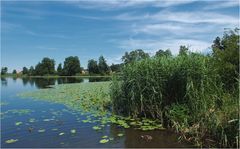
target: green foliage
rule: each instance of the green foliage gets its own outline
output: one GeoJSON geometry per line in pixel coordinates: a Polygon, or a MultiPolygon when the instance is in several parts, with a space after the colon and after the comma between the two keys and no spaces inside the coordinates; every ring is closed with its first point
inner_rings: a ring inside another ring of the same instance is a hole
{"type": "Polygon", "coordinates": [[[222,38],[222,39],[218,37],[214,40],[212,47],[215,66],[221,76],[222,81],[224,82],[224,86],[228,89],[236,88],[237,85],[238,87],[238,83],[236,83],[236,80],[239,76],[239,36],[238,29],[236,29],[233,31],[225,32],[223,37],[222,38]]]}
{"type": "Polygon", "coordinates": [[[131,53],[126,52],[124,56],[122,58],[123,62],[126,64],[130,63],[144,59],[145,59],[150,57],[148,53],[145,53],[142,49],[138,49],[136,50],[129,52],[131,53]]]}
{"type": "Polygon", "coordinates": [[[15,68],[12,73],[13,74],[17,74],[17,72],[15,68]]]}
{"type": "Polygon", "coordinates": [[[110,73],[110,69],[106,62],[105,58],[102,56],[101,57],[100,55],[99,60],[98,66],[100,74],[104,75],[105,74],[109,74],[110,73]]]}
{"type": "Polygon", "coordinates": [[[58,75],[61,75],[59,76],[63,75],[63,71],[62,64],[60,62],[57,68],[57,71],[58,75]]]}
{"type": "MultiPolygon", "coordinates": [[[[239,121],[231,124],[227,123],[227,122],[238,118],[238,109],[237,107],[238,95],[230,93],[223,88],[223,83],[217,69],[215,67],[212,62],[214,58],[196,53],[187,53],[174,57],[157,57],[150,59],[146,59],[126,65],[123,68],[121,77],[114,77],[111,85],[111,89],[110,93],[113,104],[113,109],[116,114],[121,114],[127,116],[143,118],[142,117],[157,119],[163,124],[169,125],[175,128],[187,139],[193,141],[197,144],[202,146],[207,139],[212,139],[220,144],[215,144],[212,146],[231,147],[236,146],[236,141],[235,137],[238,136],[237,129],[239,121]]],[[[147,125],[141,127],[144,130],[151,130],[152,128],[147,125]]]]}
{"type": "Polygon", "coordinates": [[[24,75],[28,75],[28,69],[25,67],[23,67],[22,74],[24,75]]]}
{"type": "Polygon", "coordinates": [[[97,61],[96,61],[93,59],[92,59],[88,61],[88,70],[90,75],[95,74],[99,74],[99,70],[98,66],[97,61]]]}
{"type": "Polygon", "coordinates": [[[42,59],[41,64],[40,62],[36,65],[34,74],[38,76],[38,75],[41,76],[46,75],[50,75],[55,74],[55,61],[52,59],[46,57],[42,59]]]}
{"type": "Polygon", "coordinates": [[[29,69],[29,74],[28,72],[29,76],[31,76],[35,75],[35,71],[33,66],[32,65],[29,69]]]}
{"type": "Polygon", "coordinates": [[[181,45],[179,51],[179,55],[184,56],[182,55],[187,55],[189,50],[189,48],[185,46],[181,45]]]}
{"type": "Polygon", "coordinates": [[[1,70],[1,75],[3,75],[7,74],[8,68],[6,67],[2,67],[1,70]]]}
{"type": "Polygon", "coordinates": [[[112,64],[110,67],[111,71],[114,72],[120,72],[122,67],[123,67],[123,64],[112,64]]]}
{"type": "Polygon", "coordinates": [[[63,70],[64,71],[64,75],[71,76],[76,75],[76,74],[81,72],[80,62],[78,57],[76,56],[72,56],[65,58],[63,70]]]}
{"type": "Polygon", "coordinates": [[[172,54],[170,50],[168,49],[164,51],[164,50],[161,49],[157,51],[155,55],[156,57],[167,56],[167,57],[172,56],[172,54]]]}

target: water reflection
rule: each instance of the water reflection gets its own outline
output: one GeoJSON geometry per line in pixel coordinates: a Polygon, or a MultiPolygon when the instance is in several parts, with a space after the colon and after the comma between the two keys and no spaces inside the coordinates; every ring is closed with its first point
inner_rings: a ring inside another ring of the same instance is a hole
{"type": "MultiPolygon", "coordinates": [[[[63,77],[59,78],[20,78],[18,79],[22,80],[22,84],[25,86],[27,85],[34,86],[38,88],[46,88],[50,86],[51,85],[61,84],[72,83],[95,82],[106,81],[110,81],[111,78],[109,77],[93,77],[89,78],[73,77],[63,77]]],[[[7,86],[8,79],[10,79],[14,81],[15,83],[18,78],[7,78],[1,77],[1,82],[2,86],[7,86]]]]}
{"type": "Polygon", "coordinates": [[[3,86],[7,86],[7,82],[6,78],[2,78],[1,76],[1,85],[3,86]]]}
{"type": "Polygon", "coordinates": [[[105,81],[109,81],[112,79],[109,77],[91,77],[90,79],[89,77],[89,82],[98,82],[105,81]]]}

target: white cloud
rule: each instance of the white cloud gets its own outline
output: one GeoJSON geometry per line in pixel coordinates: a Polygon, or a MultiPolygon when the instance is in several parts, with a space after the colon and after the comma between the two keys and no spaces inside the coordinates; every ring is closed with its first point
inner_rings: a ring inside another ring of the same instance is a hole
{"type": "Polygon", "coordinates": [[[233,7],[239,7],[240,3],[239,4],[239,0],[230,0],[226,1],[226,0],[224,1],[220,1],[213,3],[210,1],[208,1],[208,5],[203,8],[203,9],[208,10],[219,9],[233,7]]]}
{"type": "Polygon", "coordinates": [[[144,21],[144,20],[148,22],[162,22],[167,21],[185,23],[190,23],[194,24],[199,23],[207,23],[220,24],[224,24],[237,25],[239,20],[238,17],[236,17],[219,13],[214,12],[196,11],[186,12],[168,11],[164,11],[166,10],[156,13],[152,14],[146,13],[147,14],[128,13],[124,13],[119,15],[115,17],[115,19],[125,21],[144,21]]]}
{"type": "Polygon", "coordinates": [[[134,7],[144,7],[148,6],[157,7],[169,7],[184,4],[191,3],[197,0],[92,0],[88,1],[84,0],[80,0],[78,1],[71,1],[66,3],[71,4],[72,4],[76,5],[81,8],[90,9],[110,10],[134,7]]]}
{"type": "Polygon", "coordinates": [[[142,49],[149,53],[151,55],[155,54],[156,51],[160,49],[170,49],[172,53],[176,55],[179,51],[179,49],[180,45],[184,45],[188,46],[191,51],[198,52],[202,52],[209,48],[211,45],[211,43],[204,41],[200,40],[184,39],[163,39],[155,40],[137,39],[130,39],[128,40],[123,40],[123,41],[119,43],[119,48],[128,49],[126,50],[142,49]]]}

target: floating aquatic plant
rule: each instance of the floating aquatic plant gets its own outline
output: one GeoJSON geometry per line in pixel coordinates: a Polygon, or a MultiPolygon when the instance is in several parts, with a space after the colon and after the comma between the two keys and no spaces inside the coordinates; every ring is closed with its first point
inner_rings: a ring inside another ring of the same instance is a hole
{"type": "Polygon", "coordinates": [[[98,126],[96,126],[91,127],[95,130],[100,130],[102,128],[98,126]]]}
{"type": "Polygon", "coordinates": [[[38,130],[39,133],[41,133],[45,132],[45,129],[42,129],[38,130]]]}
{"type": "Polygon", "coordinates": [[[9,144],[14,143],[18,141],[18,139],[8,139],[10,140],[6,140],[5,143],[9,144]]]}
{"type": "Polygon", "coordinates": [[[15,125],[18,126],[24,123],[20,122],[15,122],[15,125]]]}
{"type": "Polygon", "coordinates": [[[73,129],[69,131],[73,134],[77,133],[76,132],[76,131],[77,130],[73,129]]]}
{"type": "Polygon", "coordinates": [[[120,133],[116,135],[119,137],[122,137],[123,135],[124,134],[120,133]]]}
{"type": "Polygon", "coordinates": [[[102,139],[98,142],[103,144],[109,142],[109,139],[102,139]]]}
{"type": "Polygon", "coordinates": [[[63,133],[59,133],[60,136],[64,135],[66,133],[61,132],[63,133]]]}

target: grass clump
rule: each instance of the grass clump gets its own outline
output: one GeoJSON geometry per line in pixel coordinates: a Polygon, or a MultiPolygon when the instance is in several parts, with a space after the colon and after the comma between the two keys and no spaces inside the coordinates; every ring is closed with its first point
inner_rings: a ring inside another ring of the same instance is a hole
{"type": "Polygon", "coordinates": [[[123,67],[121,78],[114,76],[111,86],[111,97],[113,104],[113,109],[115,113],[136,118],[143,117],[147,118],[158,119],[165,127],[168,126],[174,127],[179,132],[180,132],[185,140],[193,141],[199,146],[235,147],[237,145],[239,120],[238,119],[238,94],[226,90],[219,75],[212,62],[212,57],[203,55],[196,53],[188,53],[190,54],[174,57],[158,57],[131,63],[123,67]]]}

